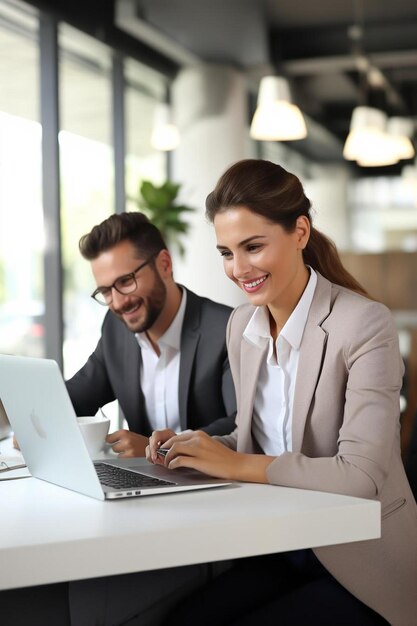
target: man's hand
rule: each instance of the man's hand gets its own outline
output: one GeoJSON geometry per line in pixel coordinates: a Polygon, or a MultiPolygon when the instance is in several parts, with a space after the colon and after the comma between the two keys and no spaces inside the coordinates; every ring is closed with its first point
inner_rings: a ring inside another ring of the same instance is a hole
{"type": "Polygon", "coordinates": [[[130,457],[141,457],[145,456],[145,450],[148,443],[148,438],[139,434],[123,429],[122,430],[118,430],[110,434],[106,438],[106,442],[112,445],[113,451],[117,453],[119,457],[125,458],[130,457]]]}

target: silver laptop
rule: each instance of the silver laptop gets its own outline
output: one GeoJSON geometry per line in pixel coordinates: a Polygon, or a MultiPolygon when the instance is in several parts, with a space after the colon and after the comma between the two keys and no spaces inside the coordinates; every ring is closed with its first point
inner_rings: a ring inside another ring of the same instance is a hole
{"type": "Polygon", "coordinates": [[[98,499],[117,499],[223,486],[231,483],[191,470],[186,469],[172,470],[149,463],[143,458],[120,459],[92,461],[89,455],[77,423],[74,410],[58,365],[54,360],[36,358],[0,355],[0,396],[29,470],[32,476],[98,499]]]}
{"type": "Polygon", "coordinates": [[[0,398],[0,440],[5,438],[9,436],[11,434],[12,430],[5,410],[2,402],[0,398]]]}

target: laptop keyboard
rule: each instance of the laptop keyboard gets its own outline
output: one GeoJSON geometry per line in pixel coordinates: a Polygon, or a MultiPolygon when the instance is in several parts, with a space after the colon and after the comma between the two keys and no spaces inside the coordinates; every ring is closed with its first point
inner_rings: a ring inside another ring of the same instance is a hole
{"type": "Polygon", "coordinates": [[[149,487],[172,485],[176,483],[152,477],[125,469],[103,463],[95,463],[95,468],[100,481],[102,484],[115,489],[125,489],[149,487]]]}

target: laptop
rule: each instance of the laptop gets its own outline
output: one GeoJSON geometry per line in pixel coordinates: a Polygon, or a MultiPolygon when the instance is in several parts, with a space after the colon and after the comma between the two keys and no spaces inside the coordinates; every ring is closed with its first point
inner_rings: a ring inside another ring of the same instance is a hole
{"type": "Polygon", "coordinates": [[[12,431],[7,415],[2,402],[0,398],[0,440],[10,436],[10,435],[12,431]]]}
{"type": "Polygon", "coordinates": [[[151,464],[142,458],[91,460],[76,420],[76,415],[57,363],[49,359],[0,355],[0,395],[31,476],[101,500],[143,496],[224,486],[231,483],[186,468],[173,470],[151,464]]]}

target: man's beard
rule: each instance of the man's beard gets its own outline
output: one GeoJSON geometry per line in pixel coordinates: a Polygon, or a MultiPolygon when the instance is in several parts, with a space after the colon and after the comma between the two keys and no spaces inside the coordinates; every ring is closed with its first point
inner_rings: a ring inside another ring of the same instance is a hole
{"type": "Polygon", "coordinates": [[[154,324],[165,306],[167,294],[167,289],[158,272],[154,270],[154,285],[151,291],[146,297],[146,301],[141,297],[136,298],[124,307],[114,312],[126,325],[132,333],[141,333],[150,329],[154,324]],[[145,317],[140,321],[128,323],[123,317],[123,313],[131,309],[135,303],[141,303],[141,307],[138,314],[142,315],[145,311],[145,317]]]}

